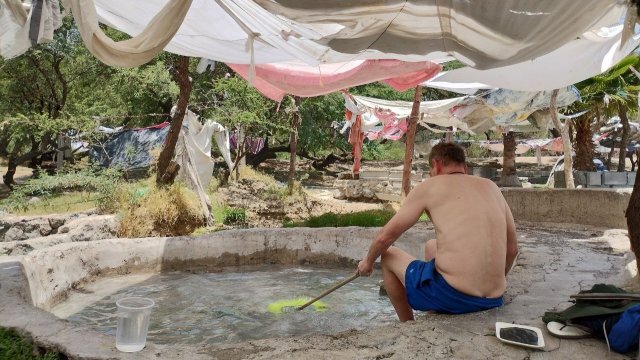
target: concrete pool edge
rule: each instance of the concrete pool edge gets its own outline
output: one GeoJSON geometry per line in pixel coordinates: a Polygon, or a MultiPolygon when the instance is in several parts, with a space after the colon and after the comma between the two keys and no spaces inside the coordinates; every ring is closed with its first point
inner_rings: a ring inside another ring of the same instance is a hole
{"type": "MultiPolygon", "coordinates": [[[[179,270],[209,271],[217,267],[259,264],[325,264],[354,265],[359,260],[377,228],[353,228],[302,229],[260,229],[232,230],[196,237],[125,239],[113,239],[76,243],[67,243],[36,251],[22,257],[5,258],[0,261],[0,324],[5,327],[13,328],[32,339],[40,346],[61,351],[72,358],[93,359],[133,358],[137,359],[156,358],[154,354],[161,353],[169,358],[176,358],[187,352],[192,359],[211,357],[207,356],[195,357],[196,347],[187,345],[165,346],[149,343],[143,352],[132,354],[119,353],[114,346],[114,338],[56,317],[48,311],[53,305],[65,299],[67,293],[98,276],[135,273],[143,271],[157,272],[179,270]]],[[[424,232],[408,231],[403,237],[424,239],[424,232]]],[[[414,252],[418,249],[405,249],[414,252]]]]}
{"type": "MultiPolygon", "coordinates": [[[[311,262],[317,254],[333,254],[345,264],[359,260],[376,229],[348,228],[316,229],[265,229],[235,230],[198,237],[100,240],[95,242],[62,244],[45,250],[39,250],[22,258],[15,258],[0,262],[0,325],[15,328],[23,334],[32,337],[39,346],[60,350],[72,358],[93,359],[157,359],[157,354],[166,359],[188,358],[193,359],[210,359],[212,355],[199,346],[179,345],[166,346],[149,343],[143,352],[132,354],[119,353],[114,346],[114,338],[55,317],[51,313],[31,305],[31,292],[35,291],[35,300],[43,307],[47,308],[62,297],[52,290],[62,287],[56,281],[69,287],[81,285],[85,278],[112,273],[136,272],[144,269],[153,271],[183,269],[185,259],[221,259],[217,264],[206,261],[195,267],[196,271],[202,270],[202,266],[217,266],[249,264],[253,261],[262,261],[266,258],[280,263],[311,262]],[[100,258],[93,260],[95,254],[101,255],[111,267],[104,267],[100,258]],[[268,257],[279,250],[281,255],[268,257]],[[269,255],[260,252],[269,249],[269,255]],[[166,256],[169,261],[159,261],[166,256]],[[30,288],[28,278],[33,280],[30,288]],[[46,264],[54,261],[53,267],[46,264]]],[[[254,345],[238,344],[219,346],[213,348],[239,353],[254,345]]],[[[432,234],[411,229],[405,236],[423,241],[432,234]]],[[[383,327],[394,332],[400,329],[410,329],[418,325],[403,325],[396,324],[383,327]]],[[[280,339],[278,344],[296,342],[291,339],[280,339]]],[[[332,336],[322,335],[311,339],[325,339],[332,336]]],[[[626,277],[626,270],[621,268],[619,273],[626,277]]],[[[421,249],[406,249],[415,252],[421,249]]],[[[624,263],[630,263],[628,256],[624,263]]],[[[486,316],[496,316],[492,313],[486,316]]]]}

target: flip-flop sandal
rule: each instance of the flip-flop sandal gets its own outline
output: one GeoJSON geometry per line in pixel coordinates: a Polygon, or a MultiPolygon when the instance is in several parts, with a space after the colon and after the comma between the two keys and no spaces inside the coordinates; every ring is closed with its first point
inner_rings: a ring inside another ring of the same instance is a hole
{"type": "Polygon", "coordinates": [[[547,329],[550,334],[556,337],[566,339],[576,339],[587,338],[592,336],[591,332],[577,325],[573,324],[565,324],[558,322],[549,322],[547,325],[547,329]]]}

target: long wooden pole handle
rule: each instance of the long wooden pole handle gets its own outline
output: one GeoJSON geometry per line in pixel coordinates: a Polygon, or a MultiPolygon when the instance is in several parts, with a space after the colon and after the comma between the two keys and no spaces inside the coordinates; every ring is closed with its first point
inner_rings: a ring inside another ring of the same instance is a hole
{"type": "Polygon", "coordinates": [[[302,310],[312,304],[334,291],[350,282],[359,277],[359,273],[355,273],[350,277],[345,279],[331,288],[327,290],[320,295],[297,308],[297,310],[302,310]]]}

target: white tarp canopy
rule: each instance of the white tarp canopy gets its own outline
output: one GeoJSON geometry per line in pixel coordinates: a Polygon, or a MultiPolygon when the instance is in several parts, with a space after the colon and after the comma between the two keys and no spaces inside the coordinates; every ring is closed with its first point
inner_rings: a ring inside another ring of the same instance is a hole
{"type": "MultiPolygon", "coordinates": [[[[640,43],[640,35],[634,35],[624,46],[620,47],[623,28],[622,24],[610,27],[604,27],[572,41],[562,47],[535,59],[517,64],[486,70],[480,70],[468,67],[450,71],[433,80],[439,82],[433,86],[428,82],[423,85],[455,91],[454,86],[462,86],[468,83],[474,83],[479,86],[502,88],[525,91],[536,91],[553,89],[576,83],[606,71],[634,50],[640,43]]],[[[465,87],[472,89],[472,84],[465,87]]]]}
{"type": "Polygon", "coordinates": [[[446,81],[445,75],[449,73],[448,70],[437,75],[433,78],[422,83],[421,86],[445,90],[461,94],[470,95],[475,94],[478,90],[495,89],[493,86],[485,84],[479,82],[463,81],[458,81],[454,82],[450,81],[446,81]]]}
{"type": "MultiPolygon", "coordinates": [[[[611,52],[620,37],[620,31],[605,41],[597,34],[602,28],[619,24],[627,11],[626,1],[618,0],[482,0],[418,1],[356,0],[352,1],[276,0],[63,0],[62,4],[71,9],[87,46],[101,60],[111,65],[134,66],[149,60],[154,53],[163,49],[182,55],[201,57],[236,64],[254,64],[299,61],[312,65],[370,59],[396,59],[406,61],[436,60],[453,56],[475,69],[516,69],[508,75],[454,79],[463,69],[450,72],[442,81],[457,82],[478,82],[497,87],[535,90],[571,84],[599,73],[615,62],[611,52]],[[116,43],[107,39],[97,25],[98,21],[130,34],[135,38],[116,43]],[[547,54],[563,54],[559,62],[542,62],[547,54]],[[531,76],[530,68],[547,70],[549,76],[531,76]],[[552,85],[540,84],[547,77],[555,79],[552,85]],[[573,76],[556,76],[573,70],[573,76]],[[514,73],[521,75],[510,83],[514,73]],[[495,80],[505,80],[505,84],[498,84],[495,80]]],[[[21,0],[0,0],[0,16],[3,20],[0,29],[0,56],[7,56],[18,27],[4,25],[6,18],[19,24],[21,16],[15,16],[15,3],[21,0]]],[[[625,56],[635,44],[627,44],[618,55],[625,56]]],[[[58,0],[41,0],[47,5],[58,0]]],[[[56,16],[49,11],[41,16],[56,16]]],[[[29,26],[31,13],[24,26],[29,26]]]]}
{"type": "MultiPolygon", "coordinates": [[[[421,101],[420,106],[420,112],[419,123],[424,126],[433,124],[444,127],[453,127],[470,133],[480,133],[497,126],[508,127],[529,124],[527,118],[535,112],[548,109],[550,101],[551,91],[533,92],[524,92],[501,89],[493,90],[482,96],[468,96],[436,101],[421,101]]],[[[394,113],[398,119],[409,117],[414,103],[406,101],[393,101],[360,96],[353,96],[358,106],[367,109],[380,109],[394,113]]],[[[567,106],[580,99],[577,89],[571,86],[560,89],[557,101],[558,108],[567,106]]],[[[537,124],[541,126],[546,126],[546,124],[537,124]]]]}

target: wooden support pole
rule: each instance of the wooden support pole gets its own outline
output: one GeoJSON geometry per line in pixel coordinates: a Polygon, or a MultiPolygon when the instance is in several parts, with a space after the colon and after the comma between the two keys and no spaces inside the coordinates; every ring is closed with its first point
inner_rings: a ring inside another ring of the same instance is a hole
{"type": "MultiPolygon", "coordinates": [[[[640,275],[640,180],[637,175],[640,171],[640,167],[638,173],[637,171],[635,181],[628,206],[626,210],[626,217],[628,229],[628,234],[630,241],[630,246],[636,258],[636,265],[638,268],[640,275]]],[[[636,155],[640,158],[640,150],[636,150],[636,155]]]]}
{"type": "Polygon", "coordinates": [[[290,161],[289,168],[288,183],[289,195],[293,194],[296,177],[297,148],[298,130],[300,123],[300,116],[299,107],[301,103],[300,97],[295,96],[293,99],[294,110],[292,116],[291,122],[290,137],[290,161]]]}
{"type": "Polygon", "coordinates": [[[571,143],[569,137],[569,123],[570,119],[567,119],[567,122],[563,126],[557,116],[557,99],[559,91],[558,89],[552,91],[549,110],[550,111],[554,126],[560,132],[563,145],[564,157],[564,170],[566,185],[566,189],[574,189],[575,185],[573,175],[573,171],[571,151],[571,143]]]}
{"type": "Polygon", "coordinates": [[[415,136],[420,109],[420,105],[422,94],[422,86],[418,85],[415,90],[414,99],[411,114],[407,121],[408,123],[406,137],[404,162],[403,166],[402,189],[402,197],[405,198],[411,189],[411,175],[412,163],[414,152],[414,146],[415,136]]]}

